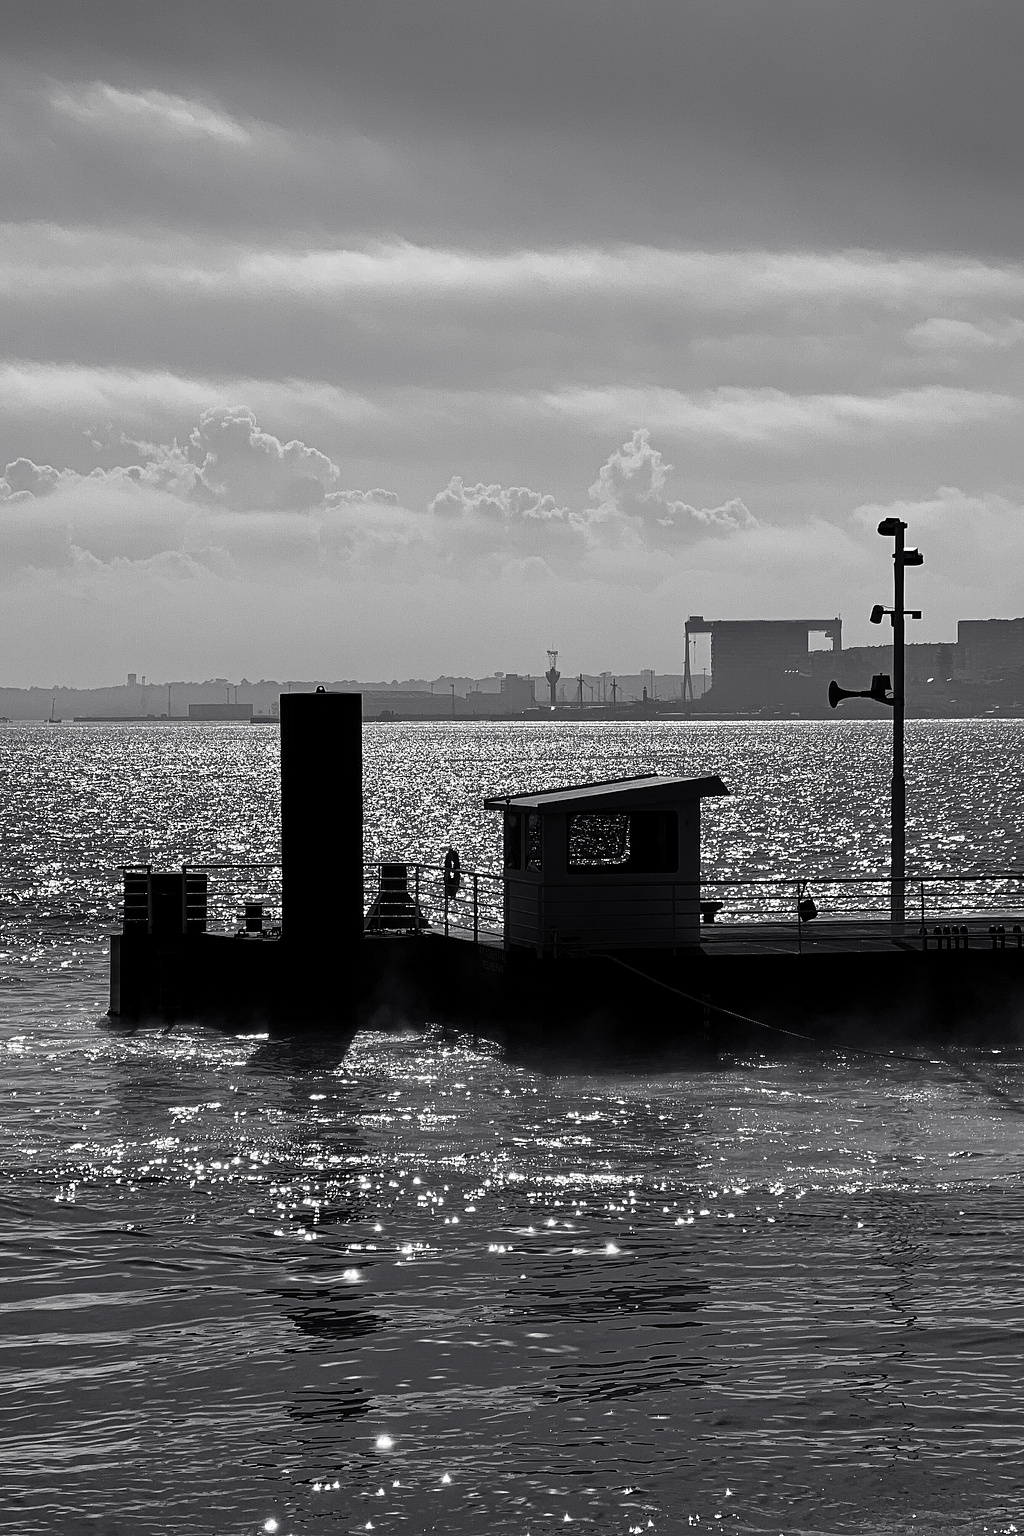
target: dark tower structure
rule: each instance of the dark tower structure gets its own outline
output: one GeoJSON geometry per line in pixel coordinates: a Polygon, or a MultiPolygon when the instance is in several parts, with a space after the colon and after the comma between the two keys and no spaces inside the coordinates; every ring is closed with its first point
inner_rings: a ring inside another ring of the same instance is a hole
{"type": "Polygon", "coordinates": [[[544,675],[549,687],[550,703],[553,708],[557,702],[557,685],[560,679],[560,673],[557,669],[557,660],[558,654],[557,650],[548,650],[549,669],[544,675]]]}
{"type": "Polygon", "coordinates": [[[345,988],[345,976],[337,967],[356,960],[363,929],[362,850],[362,724],[361,695],[318,692],[281,695],[281,765],[282,933],[289,951],[317,955],[319,964],[331,972],[331,986],[345,988]]]}
{"type": "Polygon", "coordinates": [[[245,929],[233,932],[207,928],[209,871],[221,866],[183,866],[180,871],[155,871],[148,865],[125,869],[125,923],[111,946],[111,1013],[135,1020],[151,1016],[204,1018],[232,1024],[255,1022],[283,1025],[291,1033],[310,1027],[328,1029],[342,1050],[356,1029],[362,997],[363,929],[361,695],[315,692],[281,697],[281,834],[283,886],[281,931],[264,932],[260,902],[246,903],[245,929]]]}

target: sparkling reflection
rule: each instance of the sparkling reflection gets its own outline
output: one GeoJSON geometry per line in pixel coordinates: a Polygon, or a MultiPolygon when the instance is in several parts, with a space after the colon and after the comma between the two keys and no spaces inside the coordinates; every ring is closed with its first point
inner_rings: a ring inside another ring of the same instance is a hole
{"type": "MultiPolygon", "coordinates": [[[[154,1529],[163,1532],[505,1531],[696,1529],[863,1532],[1008,1530],[1018,1520],[1021,1296],[1020,1052],[945,1051],[932,1061],[765,1055],[596,1072],[583,1060],[514,1061],[454,1033],[362,1035],[344,1058],[329,1041],[273,1042],[187,1027],[130,1034],[96,1027],[106,1003],[102,933],[115,904],[111,863],[147,856],[273,855],[273,734],[228,728],[169,736],[142,728],[0,735],[13,791],[0,810],[10,862],[0,967],[0,1060],[3,1064],[0,1391],[5,1423],[4,1509],[17,1532],[154,1529]]],[[[430,852],[455,840],[468,863],[492,856],[479,796],[515,785],[656,767],[719,772],[742,793],[708,819],[709,848],[731,869],[784,862],[809,848],[857,868],[878,859],[885,834],[872,809],[884,795],[884,736],[867,726],[643,726],[601,731],[577,727],[372,728],[367,734],[371,846],[430,852]],[[771,807],[786,796],[788,836],[771,807]]],[[[940,862],[960,837],[998,859],[1015,849],[1023,818],[1019,725],[915,725],[919,779],[939,809],[924,846],[940,862]],[[982,773],[998,788],[984,805],[968,789],[982,773]]]]}

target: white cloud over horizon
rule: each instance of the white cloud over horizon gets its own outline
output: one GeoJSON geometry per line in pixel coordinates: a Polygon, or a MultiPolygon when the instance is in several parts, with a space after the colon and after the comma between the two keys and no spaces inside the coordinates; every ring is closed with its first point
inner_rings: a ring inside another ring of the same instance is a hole
{"type": "Polygon", "coordinates": [[[183,442],[129,442],[139,461],[83,472],[36,463],[24,455],[8,463],[0,483],[0,582],[22,570],[181,556],[186,573],[202,563],[221,573],[299,562],[345,578],[385,565],[396,580],[421,580],[431,559],[443,576],[530,570],[535,577],[557,571],[571,580],[609,571],[600,559],[614,551],[624,582],[648,587],[662,579],[665,547],[754,528],[757,522],[738,499],[714,510],[693,508],[666,493],[670,469],[641,428],[603,464],[584,504],[575,510],[557,504],[552,496],[523,487],[469,486],[457,475],[421,510],[406,508],[393,490],[344,488],[340,468],[327,455],[299,440],[284,441],[261,429],[252,410],[242,406],[209,408],[183,442]]]}
{"type": "MultiPolygon", "coordinates": [[[[452,479],[424,506],[410,509],[393,490],[347,488],[338,465],[315,447],[265,432],[247,407],[208,409],[182,441],[133,443],[135,462],[81,472],[15,458],[0,479],[0,581],[4,594],[0,631],[17,625],[38,660],[57,661],[47,641],[74,611],[82,620],[109,607],[132,632],[145,632],[145,616],[179,609],[189,616],[187,641],[148,643],[175,676],[200,665],[202,647],[241,653],[256,615],[268,674],[273,653],[295,645],[295,615],[304,611],[309,634],[300,649],[311,672],[317,644],[331,646],[339,674],[407,671],[400,658],[411,637],[423,671],[454,669],[453,643],[494,660],[494,643],[511,644],[522,667],[526,624],[548,633],[571,619],[576,642],[600,649],[619,670],[628,665],[627,646],[657,651],[664,671],[677,663],[679,614],[699,606],[724,616],[782,616],[796,608],[839,611],[850,593],[867,601],[882,577],[872,534],[880,517],[903,515],[930,548],[916,599],[930,603],[931,632],[954,625],[962,599],[1011,601],[1024,557],[1024,510],[1004,497],[974,498],[946,487],[925,501],[863,505],[844,529],[821,517],[789,527],[758,520],[739,497],[705,509],[672,495],[673,469],[642,427],[612,450],[575,506],[560,505],[548,492],[452,479]],[[636,611],[645,613],[645,634],[636,632],[636,611]]],[[[90,667],[73,674],[65,665],[64,680],[101,681],[90,667]]]]}

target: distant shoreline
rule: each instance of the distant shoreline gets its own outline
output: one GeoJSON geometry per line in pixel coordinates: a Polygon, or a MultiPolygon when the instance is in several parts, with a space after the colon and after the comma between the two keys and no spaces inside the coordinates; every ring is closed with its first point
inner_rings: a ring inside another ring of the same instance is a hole
{"type": "MultiPolygon", "coordinates": [[[[728,712],[663,710],[641,706],[632,707],[584,709],[563,707],[552,710],[535,710],[512,715],[484,715],[459,712],[454,715],[419,715],[386,711],[363,716],[364,722],[383,725],[415,723],[434,724],[477,724],[568,722],[595,724],[629,722],[762,723],[821,722],[839,718],[827,710],[815,714],[791,712],[728,712]]],[[[186,716],[77,716],[49,721],[31,717],[1,719],[0,724],[136,724],[176,726],[245,725],[279,725],[279,717],[259,715],[244,719],[197,719],[186,716]]],[[[975,712],[917,713],[911,706],[907,712],[907,720],[1001,720],[1024,719],[1024,708],[975,712]]],[[[886,716],[865,708],[843,713],[844,720],[886,720],[886,716]]]]}

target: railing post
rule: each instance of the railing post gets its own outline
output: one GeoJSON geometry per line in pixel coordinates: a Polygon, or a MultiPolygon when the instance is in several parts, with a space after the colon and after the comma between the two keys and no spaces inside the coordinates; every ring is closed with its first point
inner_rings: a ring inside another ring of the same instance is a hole
{"type": "Polygon", "coordinates": [[[443,881],[444,905],[443,909],[444,917],[444,934],[447,939],[449,936],[449,896],[447,883],[443,881]]]}
{"type": "Polygon", "coordinates": [[[422,930],[420,922],[420,865],[418,861],[414,867],[414,882],[415,930],[416,936],[422,936],[422,930]]]}
{"type": "Polygon", "coordinates": [[[796,909],[797,923],[798,953],[802,953],[802,924],[800,916],[800,905],[803,881],[796,880],[796,909]]]}
{"type": "Polygon", "coordinates": [[[479,927],[479,906],[478,899],[479,879],[478,875],[475,871],[473,874],[473,933],[474,943],[478,943],[479,927]]]}

